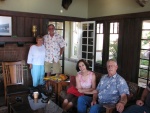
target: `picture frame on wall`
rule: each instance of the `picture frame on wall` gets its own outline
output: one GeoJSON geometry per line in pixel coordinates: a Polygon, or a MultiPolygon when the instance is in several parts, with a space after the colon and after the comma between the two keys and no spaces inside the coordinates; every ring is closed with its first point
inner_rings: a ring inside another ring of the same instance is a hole
{"type": "Polygon", "coordinates": [[[11,36],[12,34],[12,18],[7,16],[0,16],[0,36],[11,36]]]}

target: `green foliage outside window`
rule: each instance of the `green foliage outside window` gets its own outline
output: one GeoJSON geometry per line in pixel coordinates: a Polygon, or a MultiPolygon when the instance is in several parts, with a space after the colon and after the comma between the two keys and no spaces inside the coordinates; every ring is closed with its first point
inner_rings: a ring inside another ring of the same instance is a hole
{"type": "Polygon", "coordinates": [[[112,58],[110,59],[114,59],[117,60],[117,52],[118,48],[117,50],[118,44],[118,42],[116,41],[112,41],[114,42],[110,44],[109,47],[109,55],[112,55],[112,58]]]}

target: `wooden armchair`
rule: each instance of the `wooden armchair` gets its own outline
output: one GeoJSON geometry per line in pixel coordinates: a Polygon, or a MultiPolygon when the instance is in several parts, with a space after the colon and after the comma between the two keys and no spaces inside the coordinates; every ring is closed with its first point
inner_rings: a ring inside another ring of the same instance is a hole
{"type": "Polygon", "coordinates": [[[17,62],[2,62],[3,75],[4,79],[4,87],[5,101],[7,105],[8,96],[9,97],[13,95],[28,93],[28,88],[24,85],[23,72],[23,65],[25,65],[25,62],[23,61],[19,61],[17,62]]]}

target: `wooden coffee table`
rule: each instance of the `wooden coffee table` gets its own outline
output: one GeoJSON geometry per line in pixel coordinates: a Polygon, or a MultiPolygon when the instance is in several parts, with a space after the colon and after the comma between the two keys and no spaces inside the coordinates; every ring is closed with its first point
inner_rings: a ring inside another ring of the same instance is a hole
{"type": "Polygon", "coordinates": [[[9,113],[44,113],[44,108],[43,108],[36,110],[32,110],[29,103],[28,99],[28,95],[23,95],[19,96],[9,100],[9,113]],[[18,101],[17,99],[18,97],[18,101]]]}

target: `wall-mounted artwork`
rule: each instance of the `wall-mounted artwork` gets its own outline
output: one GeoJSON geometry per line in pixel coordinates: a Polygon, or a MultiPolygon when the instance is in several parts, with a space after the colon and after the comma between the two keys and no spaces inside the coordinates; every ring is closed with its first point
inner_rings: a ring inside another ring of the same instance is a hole
{"type": "Polygon", "coordinates": [[[12,22],[11,17],[4,16],[0,16],[0,36],[11,36],[12,34],[12,22]]]}

